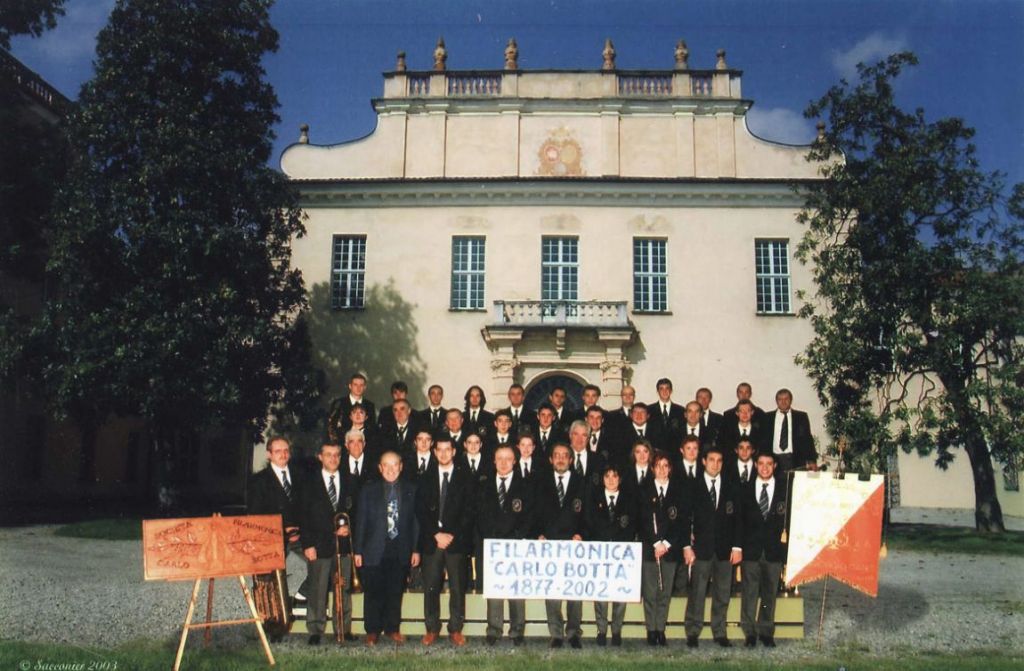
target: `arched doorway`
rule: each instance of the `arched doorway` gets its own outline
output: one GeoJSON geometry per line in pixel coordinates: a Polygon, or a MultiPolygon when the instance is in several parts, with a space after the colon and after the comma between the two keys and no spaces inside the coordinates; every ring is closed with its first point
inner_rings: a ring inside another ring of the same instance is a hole
{"type": "Polygon", "coordinates": [[[567,397],[565,407],[571,410],[578,410],[581,406],[581,397],[584,384],[576,378],[563,374],[554,374],[539,379],[532,383],[527,390],[524,404],[531,410],[535,410],[542,404],[547,401],[550,394],[555,387],[562,387],[566,392],[567,397]]]}

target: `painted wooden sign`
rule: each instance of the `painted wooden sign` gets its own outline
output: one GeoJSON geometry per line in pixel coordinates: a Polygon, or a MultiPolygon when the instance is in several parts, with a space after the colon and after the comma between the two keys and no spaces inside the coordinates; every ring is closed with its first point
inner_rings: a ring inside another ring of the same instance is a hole
{"type": "Polygon", "coordinates": [[[143,520],[143,555],[145,580],[187,580],[266,573],[285,568],[285,558],[281,515],[256,515],[223,517],[218,515],[213,517],[143,520]]]}

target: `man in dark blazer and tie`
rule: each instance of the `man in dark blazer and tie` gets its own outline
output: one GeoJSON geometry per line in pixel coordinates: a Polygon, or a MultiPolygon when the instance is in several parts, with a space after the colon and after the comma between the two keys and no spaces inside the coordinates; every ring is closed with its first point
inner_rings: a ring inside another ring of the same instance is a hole
{"type": "Polygon", "coordinates": [[[435,463],[419,479],[417,486],[416,513],[419,525],[419,546],[424,594],[424,618],[426,632],[422,639],[423,645],[429,646],[437,641],[441,630],[440,597],[446,570],[449,584],[449,609],[448,634],[453,645],[460,647],[467,644],[462,632],[465,617],[466,571],[466,558],[473,545],[473,527],[472,522],[474,490],[467,469],[455,466],[454,447],[449,439],[441,437],[434,444],[435,463]]]}
{"type": "MultiPolygon", "coordinates": [[[[575,475],[571,469],[572,451],[564,442],[552,444],[550,459],[554,471],[536,483],[537,505],[535,535],[539,540],[582,540],[585,526],[583,512],[586,489],[583,479],[575,475]]],[[[582,601],[569,601],[566,606],[566,618],[562,614],[562,601],[548,599],[545,603],[551,648],[562,648],[565,637],[569,638],[571,647],[577,649],[582,647],[581,642],[582,601]]]]}
{"type": "Polygon", "coordinates": [[[786,480],[775,477],[775,455],[767,451],[756,457],[757,476],[742,489],[741,507],[743,511],[743,567],[741,621],[746,647],[755,647],[758,638],[765,647],[774,647],[775,609],[779,583],[787,555],[787,546],[782,539],[787,516],[786,480]]]}
{"type": "Polygon", "coordinates": [[[751,440],[755,446],[762,444],[762,433],[763,425],[755,417],[754,411],[755,407],[749,400],[742,400],[738,403],[736,414],[732,415],[727,414],[723,419],[722,428],[715,443],[723,450],[727,462],[731,461],[735,453],[735,449],[740,439],[745,437],[751,440]]]}
{"type": "Polygon", "coordinates": [[[352,425],[350,414],[353,405],[361,405],[366,413],[366,423],[376,429],[376,410],[373,402],[364,396],[367,384],[367,379],[362,373],[355,373],[351,376],[348,386],[348,393],[332,402],[328,416],[328,428],[327,432],[329,440],[340,443],[343,435],[352,425]]]}
{"type": "MultiPolygon", "coordinates": [[[[508,445],[495,449],[493,474],[479,486],[475,506],[476,555],[486,563],[483,546],[484,539],[525,539],[530,537],[534,521],[532,488],[517,469],[514,449],[508,445]]],[[[493,646],[502,637],[504,599],[487,599],[486,643],[493,646]]],[[[520,599],[509,599],[508,603],[509,617],[509,637],[516,646],[523,644],[525,627],[525,601],[520,599]]],[[[529,442],[531,451],[533,446],[533,437],[524,433],[519,442],[519,446],[529,442]]]]}
{"type": "Polygon", "coordinates": [[[573,462],[572,467],[574,475],[579,476],[583,481],[587,490],[600,486],[604,467],[607,463],[602,454],[596,451],[589,451],[589,428],[583,420],[575,420],[570,424],[569,435],[570,447],[573,453],[573,462]]]}
{"type": "Polygon", "coordinates": [[[523,386],[519,384],[512,384],[509,388],[507,393],[509,405],[506,409],[512,418],[512,426],[511,431],[513,435],[517,436],[522,433],[535,430],[537,423],[537,418],[535,412],[526,408],[524,404],[525,398],[525,390],[523,386]]]}
{"type": "Polygon", "coordinates": [[[710,433],[711,442],[714,442],[720,430],[723,419],[723,415],[719,413],[712,411],[710,407],[713,397],[711,390],[706,387],[700,387],[695,394],[695,399],[700,405],[702,410],[700,418],[702,429],[707,429],[710,433]]]}
{"type": "Polygon", "coordinates": [[[681,436],[681,430],[685,420],[684,407],[672,401],[673,385],[669,378],[660,378],[656,384],[658,399],[654,402],[647,404],[650,422],[659,426],[668,443],[664,449],[670,450],[676,447],[681,436]]]}
{"type": "Polygon", "coordinates": [[[419,426],[426,426],[430,428],[431,432],[435,434],[444,428],[447,410],[442,405],[444,393],[443,388],[439,385],[435,384],[430,386],[427,393],[428,401],[428,406],[422,410],[414,413],[414,417],[417,417],[419,426]]]}
{"type": "Polygon", "coordinates": [[[380,431],[381,442],[384,447],[382,451],[390,449],[404,455],[411,453],[414,449],[414,441],[418,428],[418,422],[412,417],[412,408],[406,399],[400,399],[395,401],[389,412],[392,416],[390,421],[382,424],[380,431]]]}
{"type": "Polygon", "coordinates": [[[761,435],[760,451],[775,453],[778,474],[782,476],[790,470],[817,470],[817,455],[807,413],[792,409],[792,393],[786,388],[779,390],[776,394],[777,409],[765,414],[761,435]]]}
{"type": "Polygon", "coordinates": [[[539,453],[547,460],[550,456],[550,449],[556,442],[565,442],[568,437],[567,432],[558,424],[554,407],[548,403],[543,403],[537,411],[538,423],[535,434],[537,439],[536,444],[539,453]]]}
{"type": "MultiPolygon", "coordinates": [[[[343,576],[347,585],[351,585],[352,569],[346,541],[339,544],[338,538],[349,538],[352,524],[336,524],[335,517],[340,513],[348,514],[350,523],[355,509],[355,491],[346,473],[340,471],[341,449],[337,444],[323,444],[318,455],[321,468],[311,475],[304,489],[301,507],[301,542],[307,562],[308,577],[307,612],[306,624],[309,635],[309,644],[318,645],[325,628],[327,594],[336,573],[335,558],[340,545],[343,576]]],[[[343,609],[345,620],[342,625],[347,638],[351,638],[351,592],[346,589],[343,593],[343,609]]]]}
{"type": "MultiPolygon", "coordinates": [[[[305,477],[297,473],[290,465],[291,450],[289,442],[284,437],[273,437],[267,443],[268,466],[250,477],[247,489],[247,513],[251,515],[281,515],[286,556],[289,544],[297,548],[300,532],[300,517],[301,485],[305,477]]],[[[286,593],[281,596],[287,605],[290,601],[286,571],[282,570],[276,572],[254,576],[254,583],[264,583],[263,588],[276,583],[275,574],[280,577],[280,583],[286,593]]],[[[272,641],[280,641],[288,629],[283,621],[268,620],[263,624],[272,641]]]]}
{"type": "Polygon", "coordinates": [[[354,545],[356,566],[361,569],[364,592],[364,619],[368,646],[375,646],[382,632],[398,644],[405,640],[400,631],[402,598],[408,569],[419,565],[420,556],[416,548],[419,532],[419,525],[415,514],[416,486],[414,482],[400,480],[402,461],[397,453],[389,451],[382,455],[379,466],[382,478],[368,483],[361,489],[357,510],[354,545]]]}
{"type": "Polygon", "coordinates": [[[705,599],[710,581],[712,585],[711,625],[714,641],[722,647],[731,647],[726,630],[726,616],[730,600],[733,567],[742,560],[742,523],[739,492],[729,481],[721,477],[723,458],[721,447],[710,446],[703,457],[704,472],[693,491],[693,514],[692,543],[684,547],[684,559],[692,570],[684,623],[688,647],[697,647],[703,624],[705,599]]]}
{"type": "Polygon", "coordinates": [[[632,408],[631,415],[631,422],[628,428],[631,441],[640,438],[647,440],[655,451],[663,451],[670,454],[676,447],[669,448],[670,441],[661,424],[649,421],[648,406],[643,403],[635,403],[632,408]]]}
{"type": "Polygon", "coordinates": [[[629,462],[629,447],[633,442],[619,440],[612,431],[605,428],[605,411],[599,406],[591,406],[583,419],[586,423],[589,431],[588,442],[588,452],[599,454],[606,465],[613,465],[620,467],[629,462]]]}

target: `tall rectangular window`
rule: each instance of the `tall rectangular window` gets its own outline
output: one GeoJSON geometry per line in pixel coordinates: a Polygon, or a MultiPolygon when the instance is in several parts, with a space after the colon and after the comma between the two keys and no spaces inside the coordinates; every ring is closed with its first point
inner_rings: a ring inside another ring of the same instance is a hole
{"type": "Polygon", "coordinates": [[[333,240],[331,275],[331,295],[332,307],[336,309],[360,309],[364,307],[365,277],[366,236],[334,235],[333,240]]]}
{"type": "Polygon", "coordinates": [[[478,310],[484,308],[485,265],[485,237],[452,236],[452,266],[450,308],[454,310],[478,310]]]}
{"type": "Polygon", "coordinates": [[[541,299],[545,301],[578,301],[578,239],[574,237],[542,237],[542,270],[541,299]]]}
{"type": "Polygon", "coordinates": [[[667,262],[666,241],[662,239],[635,238],[633,246],[634,310],[645,312],[667,312],[667,262]]]}
{"type": "Polygon", "coordinates": [[[757,314],[787,314],[791,313],[789,263],[788,256],[788,240],[755,240],[756,305],[757,314]]]}

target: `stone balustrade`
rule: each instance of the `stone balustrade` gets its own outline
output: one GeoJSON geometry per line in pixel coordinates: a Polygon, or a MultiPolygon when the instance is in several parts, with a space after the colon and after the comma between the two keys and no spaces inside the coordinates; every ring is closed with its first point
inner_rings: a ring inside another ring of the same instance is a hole
{"type": "Polygon", "coordinates": [[[493,326],[608,327],[629,327],[626,301],[534,301],[494,301],[493,326]]]}

